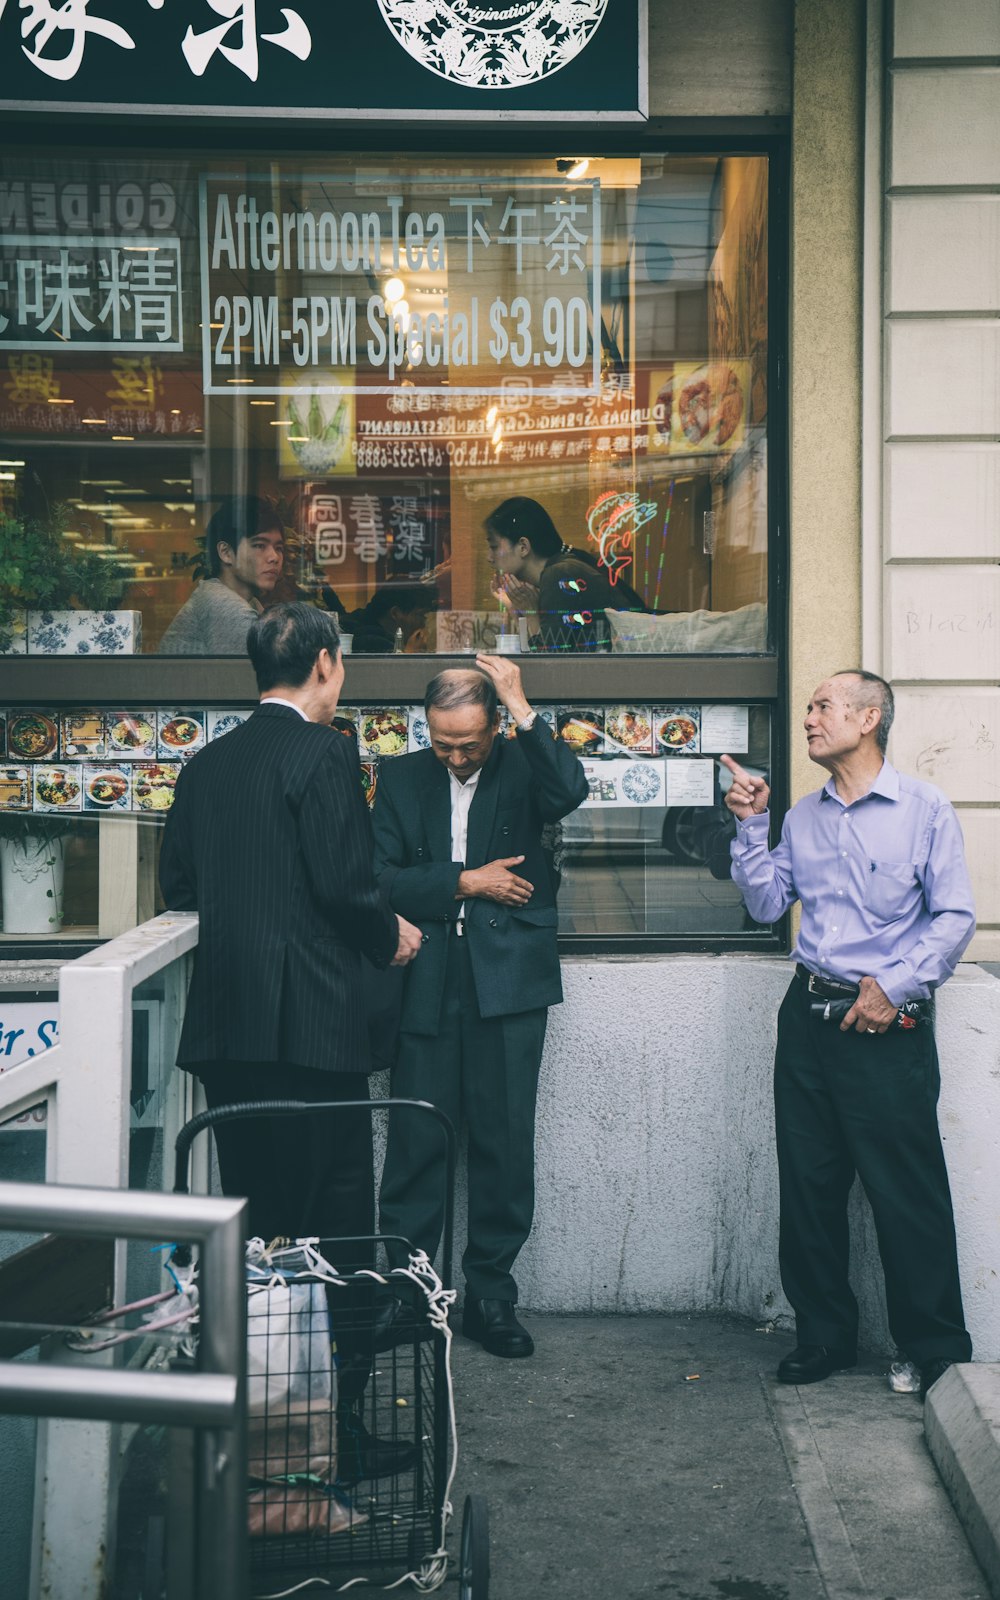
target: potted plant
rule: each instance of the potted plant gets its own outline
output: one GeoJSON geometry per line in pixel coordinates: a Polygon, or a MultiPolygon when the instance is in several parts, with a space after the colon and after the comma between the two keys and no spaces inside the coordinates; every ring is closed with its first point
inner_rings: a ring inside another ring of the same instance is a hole
{"type": "Polygon", "coordinates": [[[62,927],[66,838],[73,826],[71,819],[25,813],[2,812],[0,816],[0,897],[3,915],[3,931],[8,934],[34,934],[56,932],[62,927]]]}
{"type": "Polygon", "coordinates": [[[115,610],[127,578],[123,567],[95,551],[82,548],[66,536],[69,510],[58,504],[47,517],[27,518],[8,513],[0,516],[0,654],[23,653],[56,654],[101,654],[136,653],[141,642],[141,616],[139,612],[115,610]]]}

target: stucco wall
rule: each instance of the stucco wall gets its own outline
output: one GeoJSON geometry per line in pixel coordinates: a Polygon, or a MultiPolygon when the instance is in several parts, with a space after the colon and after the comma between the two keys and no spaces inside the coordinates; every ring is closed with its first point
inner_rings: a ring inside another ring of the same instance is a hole
{"type": "MultiPolygon", "coordinates": [[[[524,1304],[538,1309],[625,1312],[716,1309],[763,1319],[788,1315],[777,1271],[777,1185],[771,1101],[771,1066],[777,1009],[790,977],[787,962],[733,956],[564,962],[566,1004],[552,1009],[541,1082],[538,1125],[536,1226],[516,1270],[524,1304]]],[[[938,1030],[943,1082],[940,1121],[954,1194],[967,1316],[979,1359],[1000,1359],[1000,982],[970,963],[940,992],[938,1030]]],[[[880,1273],[867,1204],[855,1199],[854,1276],[862,1307],[862,1339],[875,1348],[889,1348],[880,1273]]]]}

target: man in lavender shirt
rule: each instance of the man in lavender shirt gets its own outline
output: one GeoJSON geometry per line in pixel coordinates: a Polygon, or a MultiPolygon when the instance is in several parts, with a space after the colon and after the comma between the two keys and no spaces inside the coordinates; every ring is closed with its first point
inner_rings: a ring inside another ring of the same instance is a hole
{"type": "Polygon", "coordinates": [[[930,996],[953,972],[975,929],[973,899],[957,814],[939,789],[899,773],[884,759],[894,708],[891,686],[870,672],[838,671],[814,692],[804,723],[810,759],[831,773],[825,786],[798,802],[785,817],[779,844],[769,851],[768,785],[723,755],[734,780],[725,801],[738,823],[731,870],[752,918],[770,924],[798,900],[801,908],[795,975],[779,1012],[774,1085],[780,1192],[780,1264],[783,1287],[795,1311],[799,1344],[778,1366],[778,1380],[802,1385],[856,1364],[858,1308],[848,1281],[847,1199],[856,1172],[872,1205],[884,1274],[890,1329],[901,1354],[893,1387],[915,1387],[904,1376],[917,1368],[922,1396],[950,1364],[971,1359],[971,1343],[964,1324],[951,1198],[935,1112],[940,1083],[930,996]]]}

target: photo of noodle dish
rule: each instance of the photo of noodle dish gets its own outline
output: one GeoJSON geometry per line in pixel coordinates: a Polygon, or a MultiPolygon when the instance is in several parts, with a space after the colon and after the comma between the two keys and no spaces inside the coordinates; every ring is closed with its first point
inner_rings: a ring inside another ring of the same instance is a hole
{"type": "Polygon", "coordinates": [[[155,714],[151,712],[140,712],[136,713],[120,712],[111,714],[108,719],[109,729],[109,743],[116,750],[131,754],[141,754],[152,753],[155,745],[155,714]]]}
{"type": "Polygon", "coordinates": [[[657,712],[655,718],[656,737],[658,745],[662,750],[672,753],[693,753],[700,749],[700,722],[698,712],[691,708],[673,708],[657,712]]]}
{"type": "Polygon", "coordinates": [[[42,760],[56,752],[58,744],[58,728],[54,717],[39,711],[28,711],[12,715],[8,731],[8,750],[11,755],[34,760],[42,760]]]}
{"type": "Polygon", "coordinates": [[[121,767],[87,766],[84,770],[84,809],[96,809],[102,811],[127,811],[130,807],[130,783],[128,769],[121,767]]]}
{"type": "Polygon", "coordinates": [[[158,712],[159,741],[159,753],[172,757],[193,752],[204,742],[205,732],[204,713],[158,712]]]}
{"type": "Polygon", "coordinates": [[[81,806],[81,795],[82,789],[79,768],[48,766],[39,766],[34,769],[34,792],[36,809],[50,811],[78,810],[81,806]]]}
{"type": "Polygon", "coordinates": [[[165,812],[172,804],[179,766],[160,763],[143,763],[134,768],[133,783],[134,804],[138,810],[154,812],[165,812]]]}
{"type": "Polygon", "coordinates": [[[609,738],[626,750],[647,753],[652,753],[653,718],[649,707],[633,708],[618,706],[608,709],[606,716],[606,730],[609,738]]]}
{"type": "Polygon", "coordinates": [[[361,740],[366,752],[381,757],[393,756],[406,751],[408,739],[408,719],[401,709],[370,711],[362,713],[360,724],[361,740]]]}

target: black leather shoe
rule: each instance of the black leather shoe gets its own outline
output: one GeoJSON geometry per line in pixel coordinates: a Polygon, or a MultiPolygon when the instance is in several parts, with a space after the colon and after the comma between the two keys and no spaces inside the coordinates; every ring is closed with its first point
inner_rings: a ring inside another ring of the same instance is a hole
{"type": "Polygon", "coordinates": [[[797,1347],[779,1363],[776,1375],[779,1382],[801,1385],[824,1380],[837,1370],[855,1367],[857,1363],[856,1352],[818,1345],[804,1344],[797,1347]]]}
{"type": "Polygon", "coordinates": [[[530,1357],[534,1351],[533,1339],[518,1321],[511,1301],[495,1299],[466,1300],[464,1307],[462,1331],[465,1337],[478,1341],[487,1352],[500,1357],[513,1358],[530,1357]]]}
{"type": "Polygon", "coordinates": [[[416,1460],[416,1446],[405,1442],[380,1440],[371,1435],[355,1413],[338,1414],[337,1439],[338,1443],[337,1484],[346,1488],[364,1480],[400,1474],[412,1468],[416,1460]]]}
{"type": "Polygon", "coordinates": [[[383,1294],[376,1300],[373,1318],[373,1348],[376,1352],[389,1350],[401,1344],[430,1336],[430,1326],[425,1317],[419,1319],[412,1306],[393,1294],[383,1294]]]}
{"type": "Polygon", "coordinates": [[[929,1390],[943,1374],[943,1373],[955,1363],[947,1358],[934,1358],[920,1366],[920,1399],[925,1399],[929,1390]]]}

